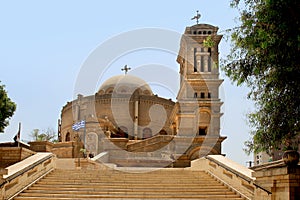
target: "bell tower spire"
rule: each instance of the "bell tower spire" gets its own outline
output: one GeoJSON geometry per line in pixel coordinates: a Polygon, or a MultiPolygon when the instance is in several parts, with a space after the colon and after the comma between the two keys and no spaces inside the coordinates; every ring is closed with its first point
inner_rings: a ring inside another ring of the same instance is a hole
{"type": "Polygon", "coordinates": [[[219,78],[219,57],[218,46],[222,36],[217,34],[218,27],[207,24],[198,24],[200,15],[197,11],[197,15],[191,19],[197,19],[197,24],[190,27],[186,27],[185,31],[181,39],[180,48],[177,60],[180,66],[180,74],[181,78],[180,83],[180,89],[177,96],[178,101],[181,102],[177,115],[179,122],[184,122],[189,120],[189,123],[197,126],[185,131],[186,133],[195,131],[196,136],[194,140],[194,145],[199,147],[199,153],[196,157],[203,156],[210,154],[221,154],[221,142],[227,137],[220,137],[220,118],[223,114],[219,112],[222,104],[219,97],[219,88],[223,80],[219,78]],[[210,143],[204,142],[208,138],[212,141],[210,143]],[[210,149],[206,151],[200,149],[210,149]]]}

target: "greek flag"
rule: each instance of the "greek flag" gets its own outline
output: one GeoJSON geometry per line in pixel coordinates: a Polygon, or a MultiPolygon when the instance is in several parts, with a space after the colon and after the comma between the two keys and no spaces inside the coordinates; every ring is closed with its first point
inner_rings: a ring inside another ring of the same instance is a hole
{"type": "Polygon", "coordinates": [[[85,121],[83,120],[79,122],[78,122],[74,124],[73,123],[72,129],[75,131],[77,131],[81,128],[85,128],[85,121]]]}

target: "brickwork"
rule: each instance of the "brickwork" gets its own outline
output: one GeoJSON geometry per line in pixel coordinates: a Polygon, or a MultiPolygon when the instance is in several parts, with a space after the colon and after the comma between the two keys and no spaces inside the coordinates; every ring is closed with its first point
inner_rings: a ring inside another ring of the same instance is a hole
{"type": "Polygon", "coordinates": [[[19,147],[0,147],[0,168],[4,168],[20,161],[34,154],[36,153],[32,151],[25,148],[19,147]]]}

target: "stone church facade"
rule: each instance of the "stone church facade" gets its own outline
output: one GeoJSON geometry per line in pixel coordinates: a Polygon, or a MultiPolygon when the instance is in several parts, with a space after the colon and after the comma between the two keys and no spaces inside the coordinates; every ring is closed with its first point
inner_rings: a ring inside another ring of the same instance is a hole
{"type": "Polygon", "coordinates": [[[227,138],[220,135],[220,118],[222,114],[220,110],[222,103],[219,97],[219,87],[223,81],[219,77],[219,70],[218,61],[219,57],[218,46],[222,36],[217,33],[218,27],[206,24],[197,24],[186,29],[181,39],[177,61],[180,67],[180,86],[176,102],[154,95],[149,85],[140,78],[127,74],[112,77],[105,81],[94,95],[86,96],[78,95],[78,98],[66,104],[61,111],[61,119],[59,136],[61,143],[81,143],[90,154],[97,155],[104,152],[108,152],[109,160],[121,166],[129,165],[133,166],[143,158],[151,155],[158,163],[167,158],[179,166],[188,166],[191,160],[211,154],[221,154],[221,142],[227,138]],[[85,120],[85,127],[76,131],[72,129],[73,124],[85,120]],[[141,157],[137,158],[139,153],[144,153],[141,157]],[[132,163],[128,163],[131,158],[133,159],[132,163]],[[131,153],[135,156],[130,157],[131,153]]]}

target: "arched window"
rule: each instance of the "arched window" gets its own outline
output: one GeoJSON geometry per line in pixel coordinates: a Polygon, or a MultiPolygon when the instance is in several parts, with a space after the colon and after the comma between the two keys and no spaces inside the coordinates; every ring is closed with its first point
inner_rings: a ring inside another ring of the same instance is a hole
{"type": "Polygon", "coordinates": [[[159,135],[167,135],[167,133],[163,128],[159,133],[159,135]]]}
{"type": "Polygon", "coordinates": [[[71,133],[67,132],[65,139],[66,142],[70,141],[70,134],[71,133]]]}
{"type": "Polygon", "coordinates": [[[207,134],[207,127],[199,127],[199,135],[202,136],[207,134]]]}
{"type": "Polygon", "coordinates": [[[152,137],[152,130],[149,128],[144,128],[143,131],[143,139],[146,139],[152,137]]]}

